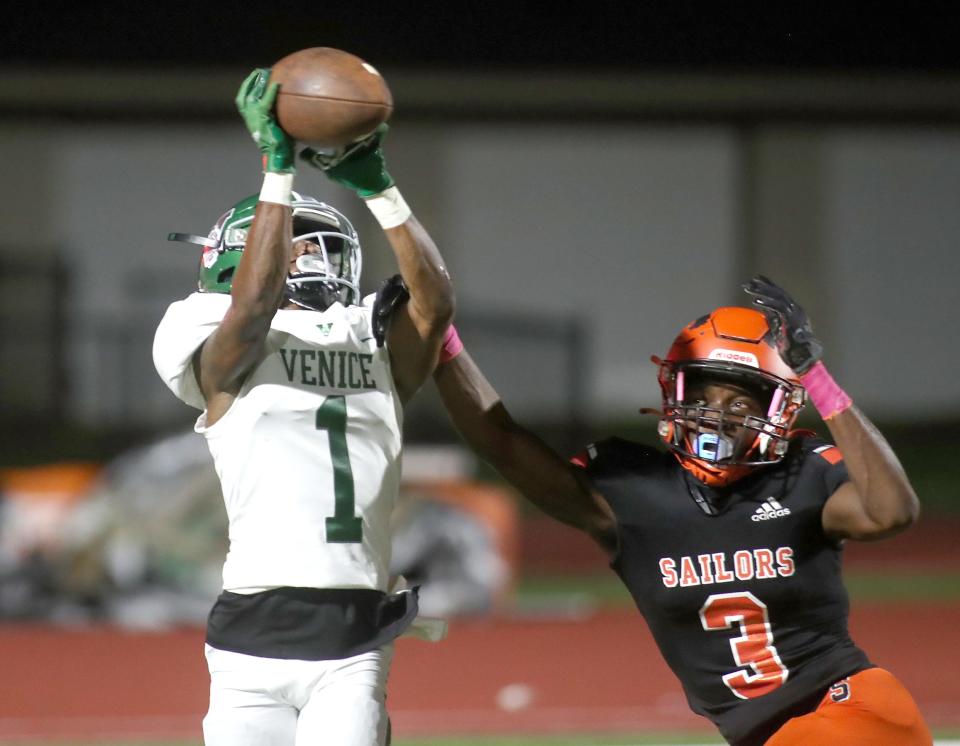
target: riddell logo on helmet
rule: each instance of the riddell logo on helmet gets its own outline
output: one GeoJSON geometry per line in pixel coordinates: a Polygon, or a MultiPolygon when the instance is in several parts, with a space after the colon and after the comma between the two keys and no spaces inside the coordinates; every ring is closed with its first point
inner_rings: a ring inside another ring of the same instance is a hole
{"type": "Polygon", "coordinates": [[[716,360],[741,364],[759,368],[759,362],[757,358],[753,353],[736,351],[722,348],[718,348],[711,351],[708,357],[712,360],[716,360]]]}

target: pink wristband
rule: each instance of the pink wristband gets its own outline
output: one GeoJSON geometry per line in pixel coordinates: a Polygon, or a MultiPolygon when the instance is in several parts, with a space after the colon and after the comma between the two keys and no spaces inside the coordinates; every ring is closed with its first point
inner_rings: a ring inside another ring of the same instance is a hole
{"type": "Polygon", "coordinates": [[[853,403],[850,397],[838,385],[831,376],[822,362],[818,361],[809,371],[800,376],[800,381],[806,389],[810,398],[823,420],[828,420],[851,407],[853,403]]]}
{"type": "Polygon", "coordinates": [[[444,338],[440,352],[439,363],[442,364],[448,362],[458,356],[463,351],[463,346],[455,327],[451,324],[448,329],[444,338]]]}

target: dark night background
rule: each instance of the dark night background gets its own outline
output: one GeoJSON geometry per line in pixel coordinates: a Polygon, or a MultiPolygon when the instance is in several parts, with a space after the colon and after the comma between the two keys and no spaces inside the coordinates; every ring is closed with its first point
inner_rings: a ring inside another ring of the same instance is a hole
{"type": "Polygon", "coordinates": [[[209,2],[205,3],[45,3],[9,5],[0,32],[0,60],[8,66],[112,66],[213,68],[233,65],[266,64],[298,48],[335,45],[386,66],[459,69],[596,69],[655,70],[957,71],[960,67],[960,53],[954,3],[905,3],[781,4],[758,13],[750,4],[663,3],[593,2],[550,5],[544,2],[402,3],[209,2]]]}
{"type": "MultiPolygon", "coordinates": [[[[425,183],[434,178],[456,178],[458,137],[499,126],[516,128],[504,136],[505,152],[541,123],[583,126],[591,137],[629,125],[641,144],[653,133],[687,134],[698,127],[730,140],[711,151],[731,160],[720,168],[732,203],[715,211],[730,223],[730,242],[741,247],[736,261],[745,266],[770,249],[780,260],[805,240],[827,255],[820,220],[838,184],[832,171],[837,153],[858,155],[851,143],[837,151],[835,139],[863,133],[868,153],[901,154],[903,161],[877,158],[895,191],[915,180],[925,192],[901,192],[929,229],[903,239],[931,245],[941,277],[948,277],[955,252],[951,193],[953,137],[960,122],[960,38],[951,3],[819,3],[767,3],[759,13],[752,3],[632,2],[546,3],[527,1],[376,3],[211,0],[198,3],[43,2],[8,4],[0,30],[0,117],[12,130],[7,168],[33,177],[35,192],[57,194],[60,179],[76,171],[86,194],[84,159],[115,132],[135,138],[152,127],[171,127],[175,136],[192,128],[183,148],[225,148],[234,140],[205,137],[228,122],[238,146],[245,145],[232,103],[236,83],[252,66],[267,66],[293,51],[315,45],[342,48],[371,61],[396,85],[401,112],[415,137],[407,167],[425,183]],[[79,123],[86,126],[69,134],[91,141],[77,145],[58,128],[79,123]],[[451,137],[447,145],[429,129],[438,126],[451,137]],[[70,158],[51,145],[66,140],[70,158]],[[33,167],[34,151],[42,153],[43,168],[33,167]]],[[[11,257],[40,238],[51,255],[76,238],[32,200],[23,197],[8,228],[11,257]]],[[[35,417],[37,439],[19,438],[21,449],[35,459],[34,439],[56,450],[48,423],[35,417]]],[[[599,188],[612,191],[628,179],[613,164],[599,188]]],[[[813,284],[813,272],[798,263],[788,266],[813,284]]],[[[157,180],[181,178],[181,169],[171,166],[157,180]]],[[[139,145],[130,148],[131,165],[144,157],[139,145]]],[[[176,159],[163,157],[149,167],[162,170],[176,159]]],[[[185,216],[183,224],[206,224],[207,217],[185,216]]],[[[113,175],[115,181],[127,179],[126,165],[113,175]]],[[[510,203],[504,214],[521,214],[523,209],[510,203]]],[[[908,277],[924,271],[925,264],[916,262],[908,277]]],[[[69,446],[93,442],[69,437],[69,446]]],[[[427,208],[444,213],[439,202],[427,208]]]]}

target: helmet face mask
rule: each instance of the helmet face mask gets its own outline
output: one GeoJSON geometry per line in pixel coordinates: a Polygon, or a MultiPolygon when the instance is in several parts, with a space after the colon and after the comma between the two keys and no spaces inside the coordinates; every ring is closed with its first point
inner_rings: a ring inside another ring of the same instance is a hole
{"type": "Polygon", "coordinates": [[[781,461],[788,447],[790,430],[805,400],[805,392],[795,374],[782,362],[771,340],[765,318],[760,312],[741,308],[721,308],[687,326],[676,339],[665,360],[653,359],[660,366],[659,380],[663,397],[659,433],[684,468],[705,484],[715,487],[725,486],[747,475],[757,467],[781,461]]]}
{"type": "Polygon", "coordinates": [[[293,228],[293,243],[308,241],[319,248],[318,252],[299,256],[296,263],[297,271],[290,274],[287,283],[287,298],[298,305],[314,310],[324,310],[337,301],[345,305],[358,305],[361,299],[359,285],[362,257],[359,242],[352,226],[343,215],[327,205],[317,202],[316,205],[294,205],[293,228]]]}
{"type": "MultiPolygon", "coordinates": [[[[337,302],[347,305],[358,305],[361,300],[359,282],[362,265],[362,252],[356,232],[347,218],[334,208],[311,197],[293,192],[292,197],[293,219],[293,244],[305,240],[315,245],[319,251],[305,254],[297,259],[295,271],[290,273],[285,292],[286,299],[304,308],[322,311],[337,302]]],[[[237,203],[221,216],[205,238],[180,234],[171,234],[170,239],[198,243],[204,247],[200,262],[197,288],[199,292],[230,293],[235,272],[239,264],[259,197],[254,195],[237,203]]]]}
{"type": "Polygon", "coordinates": [[[664,404],[664,416],[673,423],[674,450],[719,465],[756,466],[776,462],[787,444],[788,429],[783,423],[786,389],[790,385],[759,371],[731,370],[730,366],[693,361],[673,366],[664,374],[674,383],[664,404]],[[709,405],[703,392],[710,387],[723,387],[732,393],[741,392],[737,399],[741,404],[739,411],[709,405]],[[755,403],[747,413],[742,402],[747,399],[755,403]]]}

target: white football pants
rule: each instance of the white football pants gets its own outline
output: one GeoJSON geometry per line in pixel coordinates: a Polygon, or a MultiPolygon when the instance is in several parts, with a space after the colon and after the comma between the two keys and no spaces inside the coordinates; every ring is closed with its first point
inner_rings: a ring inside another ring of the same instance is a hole
{"type": "Polygon", "coordinates": [[[264,658],[216,649],[206,644],[205,651],[211,678],[209,710],[203,721],[204,743],[211,746],[385,746],[387,731],[387,716],[385,704],[386,683],[393,652],[393,643],[367,653],[341,660],[311,661],[264,658]]]}

